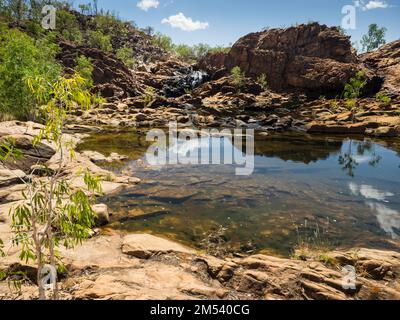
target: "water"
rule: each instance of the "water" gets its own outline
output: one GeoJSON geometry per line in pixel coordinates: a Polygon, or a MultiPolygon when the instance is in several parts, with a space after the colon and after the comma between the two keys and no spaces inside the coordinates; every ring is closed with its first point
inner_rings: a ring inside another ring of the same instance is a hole
{"type": "Polygon", "coordinates": [[[361,247],[400,250],[400,140],[369,140],[358,137],[312,136],[301,134],[277,134],[267,137],[257,136],[255,144],[255,168],[252,176],[236,176],[233,166],[172,165],[162,168],[151,168],[144,163],[143,156],[149,145],[145,140],[145,134],[127,132],[96,135],[87,139],[79,148],[99,151],[107,155],[112,152],[128,155],[130,160],[124,163],[105,164],[101,166],[116,172],[136,176],[143,179],[143,183],[100,200],[109,205],[113,214],[112,227],[129,232],[146,232],[170,238],[199,249],[204,247],[203,239],[223,225],[225,231],[221,238],[224,246],[236,251],[272,253],[287,256],[298,243],[305,242],[337,248],[361,247]],[[139,218],[143,214],[150,214],[144,218],[139,218]]]}

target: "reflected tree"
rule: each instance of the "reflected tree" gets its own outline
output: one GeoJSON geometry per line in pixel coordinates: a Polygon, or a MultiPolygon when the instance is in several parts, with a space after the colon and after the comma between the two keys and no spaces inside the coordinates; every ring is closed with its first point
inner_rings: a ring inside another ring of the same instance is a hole
{"type": "Polygon", "coordinates": [[[375,167],[379,164],[382,159],[382,157],[376,154],[374,146],[372,142],[370,141],[355,142],[352,140],[350,140],[347,152],[342,152],[338,160],[339,164],[342,168],[342,170],[346,172],[351,177],[355,177],[355,170],[359,164],[357,161],[357,157],[361,156],[365,156],[367,154],[371,157],[368,163],[370,166],[375,167]],[[353,150],[357,151],[354,155],[353,150]]]}

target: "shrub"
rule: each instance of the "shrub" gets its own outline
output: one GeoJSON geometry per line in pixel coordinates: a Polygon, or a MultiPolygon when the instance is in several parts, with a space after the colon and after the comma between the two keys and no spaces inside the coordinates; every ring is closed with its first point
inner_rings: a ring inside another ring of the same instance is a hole
{"type": "Polygon", "coordinates": [[[233,82],[236,87],[238,91],[244,86],[245,76],[243,72],[241,70],[239,66],[235,66],[231,71],[231,75],[233,79],[233,82]]]}
{"type": "Polygon", "coordinates": [[[37,115],[37,100],[29,88],[26,82],[26,78],[41,78],[45,79],[43,84],[48,90],[43,90],[44,100],[47,100],[50,96],[50,84],[54,82],[61,72],[61,67],[54,58],[59,48],[53,43],[54,39],[49,36],[37,41],[27,35],[16,29],[9,30],[6,28],[0,31],[0,117],[4,119],[7,118],[15,118],[21,120],[35,120],[37,115]]]}
{"type": "Polygon", "coordinates": [[[264,74],[262,74],[257,78],[257,82],[264,90],[268,88],[268,83],[266,74],[262,73],[264,74]]]}
{"type": "Polygon", "coordinates": [[[146,89],[144,96],[143,95],[144,106],[147,107],[151,106],[152,102],[153,103],[155,96],[155,89],[152,87],[148,86],[146,89]]]}
{"type": "Polygon", "coordinates": [[[366,85],[367,83],[364,72],[360,71],[356,74],[356,76],[350,79],[348,83],[346,83],[344,91],[344,97],[347,99],[354,99],[358,98],[362,95],[362,91],[366,85]]]}
{"type": "Polygon", "coordinates": [[[133,49],[125,46],[117,50],[116,54],[118,58],[124,62],[129,68],[132,68],[135,64],[136,62],[133,56],[133,49]]]}
{"type": "Polygon", "coordinates": [[[111,36],[105,35],[100,31],[89,30],[87,33],[88,43],[89,45],[102,50],[106,52],[108,52],[112,51],[112,47],[110,37],[111,36]]]}
{"type": "Polygon", "coordinates": [[[84,87],[86,88],[84,89],[90,90],[93,86],[93,76],[92,78],[93,70],[93,66],[91,60],[85,56],[81,55],[76,58],[76,64],[75,71],[84,79],[85,83],[84,87]]]}
{"type": "Polygon", "coordinates": [[[187,45],[182,44],[176,46],[175,49],[176,54],[183,60],[189,63],[195,62],[196,60],[196,56],[193,48],[187,45]]]}
{"type": "Polygon", "coordinates": [[[390,104],[392,101],[393,100],[389,97],[380,92],[376,94],[376,98],[378,102],[379,102],[384,106],[390,105],[390,104]]]}
{"type": "Polygon", "coordinates": [[[96,30],[101,31],[104,35],[109,35],[111,39],[117,38],[121,39],[127,36],[129,31],[126,23],[122,21],[115,16],[109,13],[97,15],[93,18],[93,23],[96,30]]]}
{"type": "Polygon", "coordinates": [[[60,36],[66,40],[71,41],[77,43],[81,43],[83,38],[78,22],[75,16],[69,12],[64,10],[57,10],[56,29],[60,36]]]}
{"type": "Polygon", "coordinates": [[[154,44],[160,47],[164,50],[168,52],[172,52],[174,48],[174,46],[171,38],[158,32],[158,33],[155,34],[153,38],[153,44],[154,44]]]}

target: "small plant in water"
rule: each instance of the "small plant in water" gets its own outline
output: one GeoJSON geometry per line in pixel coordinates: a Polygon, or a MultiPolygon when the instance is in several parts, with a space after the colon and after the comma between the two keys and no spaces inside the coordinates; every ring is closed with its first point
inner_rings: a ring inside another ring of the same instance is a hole
{"type": "Polygon", "coordinates": [[[225,235],[227,230],[228,229],[222,226],[218,226],[218,227],[211,229],[209,232],[201,242],[201,246],[206,250],[207,254],[218,257],[224,257],[231,253],[232,251],[227,240],[225,235]]]}
{"type": "MultiPolygon", "coordinates": [[[[317,220],[314,227],[310,226],[310,224],[306,219],[303,224],[299,225],[294,223],[297,235],[297,243],[293,251],[292,258],[299,260],[305,260],[303,261],[312,260],[319,261],[325,264],[335,265],[336,263],[335,259],[331,256],[330,252],[332,248],[332,243],[324,236],[327,230],[320,228],[318,221],[317,220]]],[[[326,223],[329,228],[329,218],[326,223]]]]}

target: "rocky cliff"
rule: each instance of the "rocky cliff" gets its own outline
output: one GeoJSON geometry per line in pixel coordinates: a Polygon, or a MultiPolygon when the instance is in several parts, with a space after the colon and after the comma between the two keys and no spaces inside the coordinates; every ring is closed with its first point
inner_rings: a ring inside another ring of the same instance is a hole
{"type": "Polygon", "coordinates": [[[376,74],[384,79],[384,82],[382,87],[382,91],[389,95],[393,97],[400,97],[400,40],[397,40],[386,45],[375,51],[364,54],[360,56],[361,61],[368,67],[373,70],[376,74]]]}
{"type": "Polygon", "coordinates": [[[274,90],[299,89],[303,91],[316,92],[323,94],[341,91],[344,85],[355,72],[361,68],[356,53],[351,45],[349,37],[341,34],[336,28],[332,28],[315,23],[283,29],[275,29],[249,34],[238,40],[233,46],[230,52],[226,54],[218,53],[209,55],[199,63],[201,67],[213,73],[219,70],[218,74],[223,74],[220,69],[224,68],[227,73],[233,66],[238,66],[249,76],[255,78],[262,74],[266,74],[270,88],[274,90]]]}

